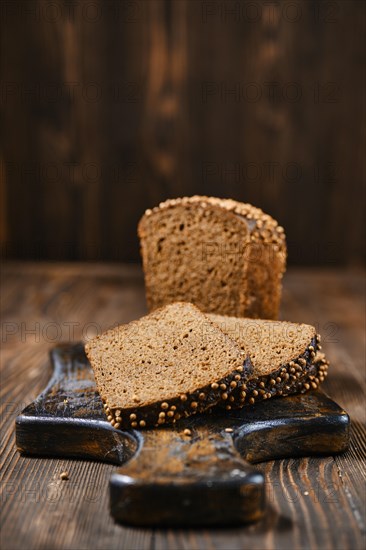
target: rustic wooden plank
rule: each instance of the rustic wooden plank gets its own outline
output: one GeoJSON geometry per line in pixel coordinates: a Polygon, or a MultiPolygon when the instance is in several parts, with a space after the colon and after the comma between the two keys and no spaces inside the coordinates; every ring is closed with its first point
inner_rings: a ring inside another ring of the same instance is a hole
{"type": "MultiPolygon", "coordinates": [[[[287,282],[283,307],[293,319],[299,320],[301,315],[304,320],[318,326],[324,340],[323,347],[330,361],[330,374],[323,388],[342,405],[346,407],[352,419],[350,448],[345,454],[334,458],[341,486],[353,512],[354,524],[365,533],[365,486],[366,470],[362,458],[365,452],[366,428],[366,414],[364,405],[365,395],[365,316],[364,312],[365,292],[363,273],[344,273],[338,277],[332,277],[329,271],[310,272],[307,278],[307,286],[302,286],[300,272],[287,275],[287,282]],[[287,291],[291,297],[291,305],[287,300],[287,291]],[[309,295],[320,297],[309,301],[309,295]]],[[[337,489],[335,496],[339,495],[337,489]]]]}
{"type": "Polygon", "coordinates": [[[169,197],[199,193],[231,197],[251,202],[277,217],[288,232],[291,264],[361,264],[365,249],[362,234],[364,195],[362,188],[364,134],[360,129],[363,97],[365,92],[364,65],[365,3],[358,0],[316,2],[304,0],[286,4],[264,0],[254,2],[170,0],[95,0],[89,4],[42,0],[1,1],[2,32],[2,112],[5,138],[1,147],[4,175],[6,204],[5,251],[14,258],[137,260],[139,255],[136,224],[144,210],[169,197]]]}
{"type": "Polygon", "coordinates": [[[108,482],[114,466],[82,461],[23,458],[16,453],[14,443],[14,419],[23,407],[35,398],[49,378],[47,351],[54,343],[50,323],[59,323],[63,330],[62,336],[68,340],[63,322],[75,322],[75,339],[79,338],[86,323],[95,322],[103,329],[114,323],[138,318],[145,310],[142,275],[134,266],[14,264],[2,267],[2,313],[3,345],[1,350],[3,431],[2,452],[2,510],[4,548],[89,548],[190,548],[240,549],[244,547],[257,548],[345,548],[360,549],[364,548],[365,496],[365,468],[364,351],[363,272],[334,272],[330,270],[290,270],[285,276],[282,318],[318,324],[324,340],[324,348],[331,361],[330,374],[323,388],[351,414],[353,429],[350,450],[341,456],[298,460],[291,459],[258,465],[266,476],[270,511],[260,523],[237,529],[198,530],[144,530],[124,528],[113,524],[108,511],[108,482]],[[60,482],[59,473],[67,469],[70,474],[70,482],[60,482]],[[42,337],[42,329],[50,326],[49,337],[42,337]],[[33,334],[25,330],[34,328],[37,321],[41,326],[33,334]],[[338,330],[328,326],[329,322],[335,323],[338,330]],[[11,329],[17,330],[13,335],[8,334],[11,329]]]}
{"type": "MultiPolygon", "coordinates": [[[[337,221],[336,208],[351,202],[355,206],[345,214],[360,219],[360,205],[354,204],[355,198],[347,198],[347,185],[343,175],[354,173],[353,183],[359,181],[359,176],[349,164],[351,158],[342,145],[337,128],[342,127],[350,131],[360,110],[356,106],[358,93],[352,82],[350,59],[358,66],[362,61],[359,55],[364,24],[363,7],[357,2],[314,3],[304,1],[290,6],[257,2],[250,7],[238,2],[213,2],[204,4],[189,2],[192,52],[201,52],[190,58],[191,73],[196,76],[195,89],[189,89],[190,109],[197,121],[193,166],[200,192],[229,196],[254,203],[276,216],[288,231],[290,248],[289,262],[301,264],[330,264],[339,262],[352,249],[361,251],[357,237],[346,236],[337,221]],[[339,55],[335,55],[338,39],[351,33],[352,37],[339,55]],[[294,206],[302,214],[293,216],[294,206]],[[203,98],[198,98],[199,91],[203,92],[203,98]],[[353,111],[349,117],[348,107],[353,111]]],[[[357,156],[361,142],[357,142],[353,153],[357,156]]]]}

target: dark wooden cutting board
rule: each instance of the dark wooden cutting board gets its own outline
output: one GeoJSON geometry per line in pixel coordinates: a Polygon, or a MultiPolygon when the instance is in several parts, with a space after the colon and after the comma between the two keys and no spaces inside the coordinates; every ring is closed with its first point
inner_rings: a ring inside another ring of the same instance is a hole
{"type": "Polygon", "coordinates": [[[16,442],[19,451],[30,455],[68,457],[98,460],[113,463],[121,467],[111,476],[110,487],[111,513],[116,520],[133,525],[218,525],[248,522],[258,520],[265,511],[265,481],[263,475],[251,464],[277,458],[335,454],[347,450],[350,420],[346,412],[319,390],[302,395],[274,399],[235,411],[212,410],[212,414],[196,415],[178,422],[175,426],[141,431],[122,431],[114,429],[106,419],[101,399],[96,388],[93,374],[81,344],[70,345],[66,344],[53,349],[51,353],[53,375],[45,391],[16,418],[16,442]]]}

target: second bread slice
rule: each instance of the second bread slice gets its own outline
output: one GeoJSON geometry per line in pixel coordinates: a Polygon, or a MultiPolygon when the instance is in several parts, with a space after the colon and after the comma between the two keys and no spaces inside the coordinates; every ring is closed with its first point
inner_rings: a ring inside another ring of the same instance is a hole
{"type": "Polygon", "coordinates": [[[240,318],[208,314],[209,318],[220,326],[223,331],[239,344],[246,356],[246,368],[249,372],[248,380],[241,387],[238,391],[234,391],[225,405],[226,409],[237,408],[247,404],[251,405],[264,399],[279,396],[286,396],[297,393],[304,393],[311,389],[316,389],[324,380],[327,375],[328,363],[324,355],[320,350],[320,335],[316,333],[315,327],[310,325],[279,321],[240,318]]]}
{"type": "Polygon", "coordinates": [[[85,349],[93,369],[100,394],[104,402],[108,419],[115,428],[143,428],[174,422],[182,417],[206,410],[217,403],[227,401],[232,391],[241,387],[247,377],[244,367],[245,357],[238,344],[225,334],[192,304],[180,302],[169,305],[131,323],[114,328],[97,337],[86,344],[85,349]]]}

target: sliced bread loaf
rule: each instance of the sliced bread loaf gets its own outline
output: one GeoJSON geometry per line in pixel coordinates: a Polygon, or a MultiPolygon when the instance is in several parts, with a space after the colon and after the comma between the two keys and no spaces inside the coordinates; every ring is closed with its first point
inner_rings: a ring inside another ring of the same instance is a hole
{"type": "Polygon", "coordinates": [[[200,196],[169,200],[146,212],[138,226],[145,277],[146,292],[148,308],[152,310],[172,302],[182,300],[192,302],[203,311],[242,317],[277,319],[281,294],[281,280],[285,269],[286,249],[284,231],[275,220],[258,208],[232,200],[200,196]]]}
{"type": "Polygon", "coordinates": [[[231,394],[225,406],[228,410],[275,396],[285,396],[296,393],[304,393],[310,389],[316,389],[327,375],[328,362],[321,351],[320,338],[314,327],[310,325],[276,321],[246,319],[210,314],[207,316],[213,321],[232,339],[238,342],[246,357],[245,367],[249,374],[247,382],[231,394]]]}
{"type": "Polygon", "coordinates": [[[227,401],[232,391],[242,386],[247,377],[244,367],[245,357],[238,344],[233,341],[193,305],[186,303],[175,303],[160,309],[136,321],[112,329],[88,342],[85,348],[95,375],[97,386],[104,402],[108,420],[117,428],[144,428],[175,421],[182,417],[203,411],[221,401],[227,401]]]}

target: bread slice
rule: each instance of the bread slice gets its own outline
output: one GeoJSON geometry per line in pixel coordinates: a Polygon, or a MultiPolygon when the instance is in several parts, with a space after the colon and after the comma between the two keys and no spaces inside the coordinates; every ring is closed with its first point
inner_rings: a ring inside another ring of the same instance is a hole
{"type": "Polygon", "coordinates": [[[245,368],[249,374],[247,382],[231,394],[225,406],[228,410],[239,407],[276,396],[285,396],[296,393],[304,393],[310,389],[316,389],[327,375],[328,362],[321,351],[320,338],[314,327],[310,325],[276,321],[246,319],[211,314],[207,316],[214,322],[232,339],[237,342],[246,355],[245,368]]]}
{"type": "Polygon", "coordinates": [[[234,389],[241,387],[247,377],[243,366],[245,357],[238,344],[234,342],[192,304],[184,303],[175,303],[158,310],[136,321],[112,329],[95,338],[86,344],[85,349],[93,369],[98,389],[105,404],[105,408],[108,419],[115,428],[145,428],[175,421],[180,418],[204,411],[221,401],[226,401],[234,389]]]}
{"type": "Polygon", "coordinates": [[[140,221],[138,227],[145,278],[147,304],[150,311],[172,302],[182,300],[191,302],[198,306],[202,311],[244,317],[277,319],[281,295],[281,282],[286,262],[286,247],[284,231],[275,220],[258,208],[232,200],[201,196],[194,196],[169,200],[146,212],[140,221]]]}

